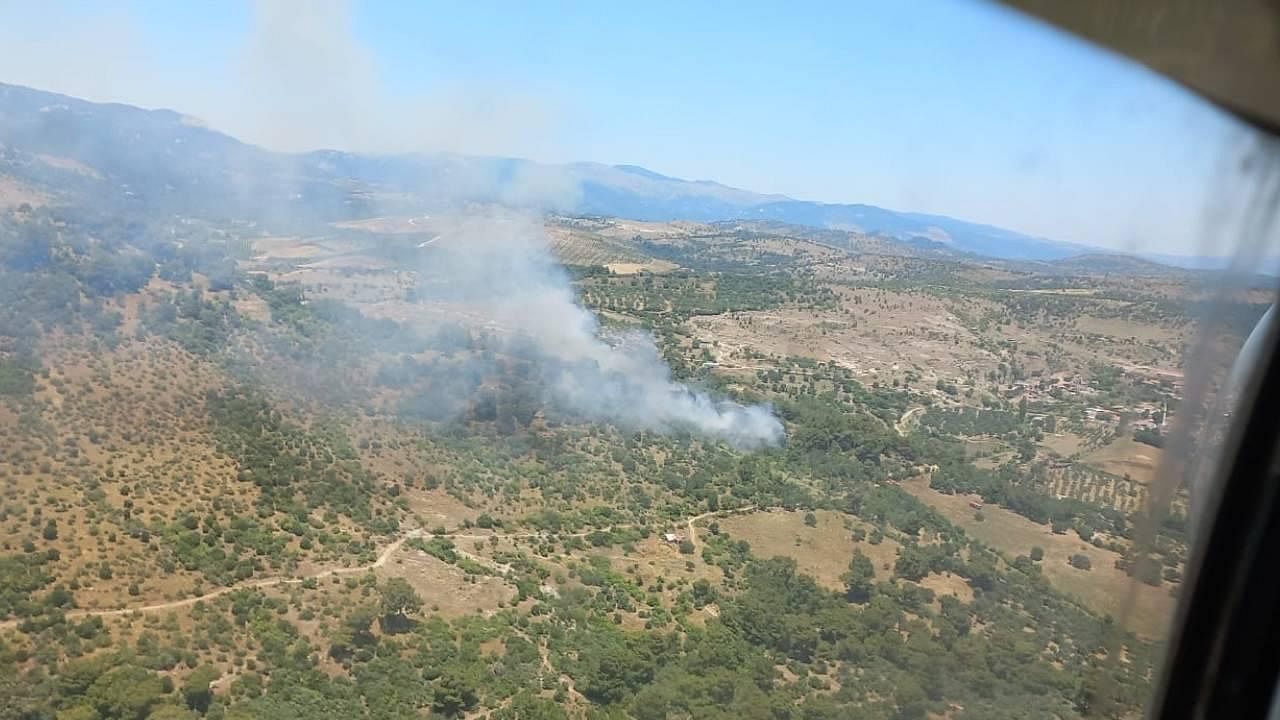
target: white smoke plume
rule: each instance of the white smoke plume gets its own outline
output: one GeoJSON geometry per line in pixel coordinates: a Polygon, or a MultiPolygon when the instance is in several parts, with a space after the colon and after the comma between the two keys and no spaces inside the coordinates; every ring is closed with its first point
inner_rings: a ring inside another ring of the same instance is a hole
{"type": "MultiPolygon", "coordinates": [[[[522,210],[480,209],[441,228],[441,239],[422,248],[423,271],[446,280],[449,290],[467,297],[467,305],[498,325],[532,339],[543,354],[573,367],[553,378],[554,400],[589,418],[612,422],[624,427],[659,431],[690,430],[747,449],[780,443],[784,428],[769,408],[714,398],[674,381],[649,335],[635,332],[604,341],[594,315],[577,303],[568,276],[548,251],[539,209],[573,206],[580,189],[555,172],[540,172],[535,164],[524,168],[517,177],[496,178],[458,166],[451,177],[452,198],[432,198],[465,203],[469,196],[500,196],[505,204],[522,210]]],[[[296,24],[296,6],[282,0],[258,0],[255,29],[244,58],[244,75],[255,98],[279,99],[259,108],[253,126],[260,129],[278,128],[296,141],[300,128],[321,118],[342,148],[389,149],[375,140],[391,138],[396,149],[499,150],[516,145],[530,149],[541,145],[538,136],[552,136],[544,102],[514,96],[506,89],[492,89],[489,97],[458,103],[456,97],[419,100],[417,112],[386,102],[375,63],[352,31],[350,7],[345,0],[326,0],[310,12],[307,23],[296,24]]]]}
{"type": "MultiPolygon", "coordinates": [[[[171,107],[200,116],[214,127],[273,150],[296,152],[326,148],[359,152],[461,152],[492,155],[534,156],[555,146],[557,106],[553,99],[528,95],[518,88],[469,84],[461,91],[438,85],[424,96],[402,97],[389,91],[375,53],[355,33],[351,0],[254,0],[251,29],[220,75],[229,82],[194,86],[184,78],[167,76],[161,60],[145,54],[145,43],[133,42],[136,19],[123,12],[72,32],[80,51],[69,55],[23,41],[20,31],[0,28],[0,37],[17,44],[10,64],[0,64],[10,79],[97,98],[171,107]],[[99,88],[112,88],[110,97],[99,97],[99,88]]],[[[635,332],[604,338],[593,314],[578,304],[567,274],[549,253],[541,223],[541,209],[574,207],[580,188],[562,173],[533,164],[521,166],[514,176],[483,163],[452,165],[445,190],[440,182],[413,194],[435,205],[463,206],[476,197],[496,198],[519,212],[472,208],[471,217],[452,221],[440,240],[421,249],[421,270],[447,280],[448,290],[467,296],[465,307],[511,332],[531,338],[542,354],[571,369],[550,378],[555,401],[588,418],[657,431],[691,430],[747,449],[781,442],[783,427],[767,406],[749,407],[702,393],[673,380],[650,335],[635,332]]],[[[260,188],[252,167],[243,169],[240,196],[246,214],[260,188]]],[[[403,207],[371,209],[374,214],[400,211],[403,207]]],[[[68,11],[55,24],[70,23],[75,14],[68,11]]],[[[295,211],[287,206],[270,209],[286,216],[295,211]]]]}
{"type": "Polygon", "coordinates": [[[439,238],[423,247],[423,272],[444,281],[447,288],[503,330],[532,340],[543,355],[553,358],[566,368],[553,377],[551,387],[555,401],[591,418],[615,423],[623,427],[659,431],[687,430],[747,449],[779,444],[784,436],[783,426],[766,405],[746,406],[728,399],[717,399],[674,380],[649,334],[637,330],[603,337],[596,317],[577,302],[567,274],[551,255],[539,220],[528,213],[491,209],[484,214],[439,224],[439,238]]]}

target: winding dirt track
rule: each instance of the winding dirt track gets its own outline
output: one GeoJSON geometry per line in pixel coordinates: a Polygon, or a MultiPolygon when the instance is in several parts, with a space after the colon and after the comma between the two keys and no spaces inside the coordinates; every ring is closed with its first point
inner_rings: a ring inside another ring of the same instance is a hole
{"type": "MultiPolygon", "coordinates": [[[[155,612],[191,606],[199,602],[211,600],[238,590],[266,588],[283,585],[299,584],[308,580],[365,573],[383,566],[408,540],[427,535],[422,529],[413,529],[386,545],[372,563],[353,567],[329,568],[310,575],[295,577],[272,577],[231,585],[197,596],[158,603],[114,609],[75,609],[65,612],[65,618],[70,620],[88,617],[111,617],[139,613],[155,612]]],[[[514,533],[501,535],[445,534],[451,540],[501,538],[522,538],[545,537],[547,533],[514,533]]],[[[460,548],[454,547],[458,554],[505,574],[510,573],[510,567],[490,559],[470,553],[460,548]]],[[[712,511],[689,517],[683,522],[689,528],[689,538],[696,548],[698,543],[695,523],[720,511],[712,511]]],[[[15,628],[21,622],[18,618],[0,622],[0,630],[15,628]]],[[[726,512],[737,513],[754,511],[755,507],[726,512]]],[[[567,535],[574,537],[585,537],[589,531],[567,535]]]]}
{"type": "Polygon", "coordinates": [[[909,424],[912,420],[914,416],[925,411],[926,407],[914,407],[905,411],[904,413],[896,423],[894,427],[898,434],[905,437],[908,433],[909,428],[909,424]]]}
{"type": "MultiPolygon", "coordinates": [[[[310,579],[318,579],[366,572],[385,565],[391,556],[409,539],[424,535],[421,529],[414,529],[385,546],[377,558],[371,563],[355,567],[327,569],[311,575],[300,577],[272,577],[228,586],[197,596],[159,603],[131,607],[111,609],[79,609],[67,611],[65,616],[68,620],[86,617],[108,617],[166,610],[189,606],[239,590],[263,588],[291,584],[298,584],[310,579]]],[[[0,629],[9,629],[17,626],[20,621],[16,619],[0,622],[0,629]]]]}

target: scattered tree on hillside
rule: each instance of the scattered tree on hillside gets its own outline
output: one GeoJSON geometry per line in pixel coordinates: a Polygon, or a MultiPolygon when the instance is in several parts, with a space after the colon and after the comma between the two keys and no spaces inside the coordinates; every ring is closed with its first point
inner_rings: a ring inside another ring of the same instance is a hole
{"type": "Polygon", "coordinates": [[[380,605],[383,616],[383,627],[389,632],[400,632],[408,628],[409,623],[408,616],[420,612],[423,605],[422,599],[405,579],[400,577],[393,577],[386,581],[381,588],[381,600],[380,605]]]}
{"type": "Polygon", "coordinates": [[[852,603],[862,604],[870,600],[874,587],[874,568],[870,559],[859,549],[855,549],[847,572],[841,577],[846,586],[846,599],[852,603]]]}

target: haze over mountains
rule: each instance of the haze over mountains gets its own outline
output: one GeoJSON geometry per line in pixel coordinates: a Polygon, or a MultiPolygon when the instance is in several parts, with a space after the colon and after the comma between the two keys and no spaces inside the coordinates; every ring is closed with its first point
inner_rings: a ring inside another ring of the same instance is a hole
{"type": "MultiPolygon", "coordinates": [[[[895,211],[864,204],[828,204],[757,193],[703,180],[691,181],[665,176],[637,166],[584,163],[553,165],[518,159],[438,154],[366,155],[324,150],[295,155],[276,153],[238,141],[177,112],[91,102],[18,86],[0,85],[0,190],[18,198],[24,191],[52,197],[69,193],[101,204],[103,196],[140,210],[160,210],[226,217],[323,222],[369,215],[429,211],[447,204],[484,203],[534,207],[569,214],[612,216],[640,220],[718,221],[748,219],[863,232],[961,252],[1013,260],[1051,261],[1087,254],[1115,254],[1099,248],[1029,236],[1011,230],[935,215],[895,211]]],[[[1205,259],[1164,257],[1150,259],[1190,267],[1206,266],[1205,259]]]]}

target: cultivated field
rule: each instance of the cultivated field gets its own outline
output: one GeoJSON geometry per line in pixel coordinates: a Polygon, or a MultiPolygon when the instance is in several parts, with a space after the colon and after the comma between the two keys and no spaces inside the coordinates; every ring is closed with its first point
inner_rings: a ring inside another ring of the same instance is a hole
{"type": "Polygon", "coordinates": [[[982,510],[983,520],[978,522],[969,503],[977,498],[972,496],[943,494],[929,488],[924,478],[903,483],[903,488],[938,511],[973,537],[1002,552],[1010,559],[1018,555],[1027,555],[1034,546],[1042,547],[1045,554],[1041,566],[1045,575],[1056,588],[1079,599],[1094,611],[1118,617],[1132,630],[1149,637],[1161,636],[1172,618],[1175,600],[1170,594],[1168,584],[1152,587],[1141,583],[1115,567],[1119,554],[1082,541],[1073,529],[1061,534],[1054,534],[1048,525],[1040,525],[1005,509],[988,505],[982,510]],[[1090,557],[1091,570],[1079,570],[1067,562],[1075,553],[1090,557]]]}

